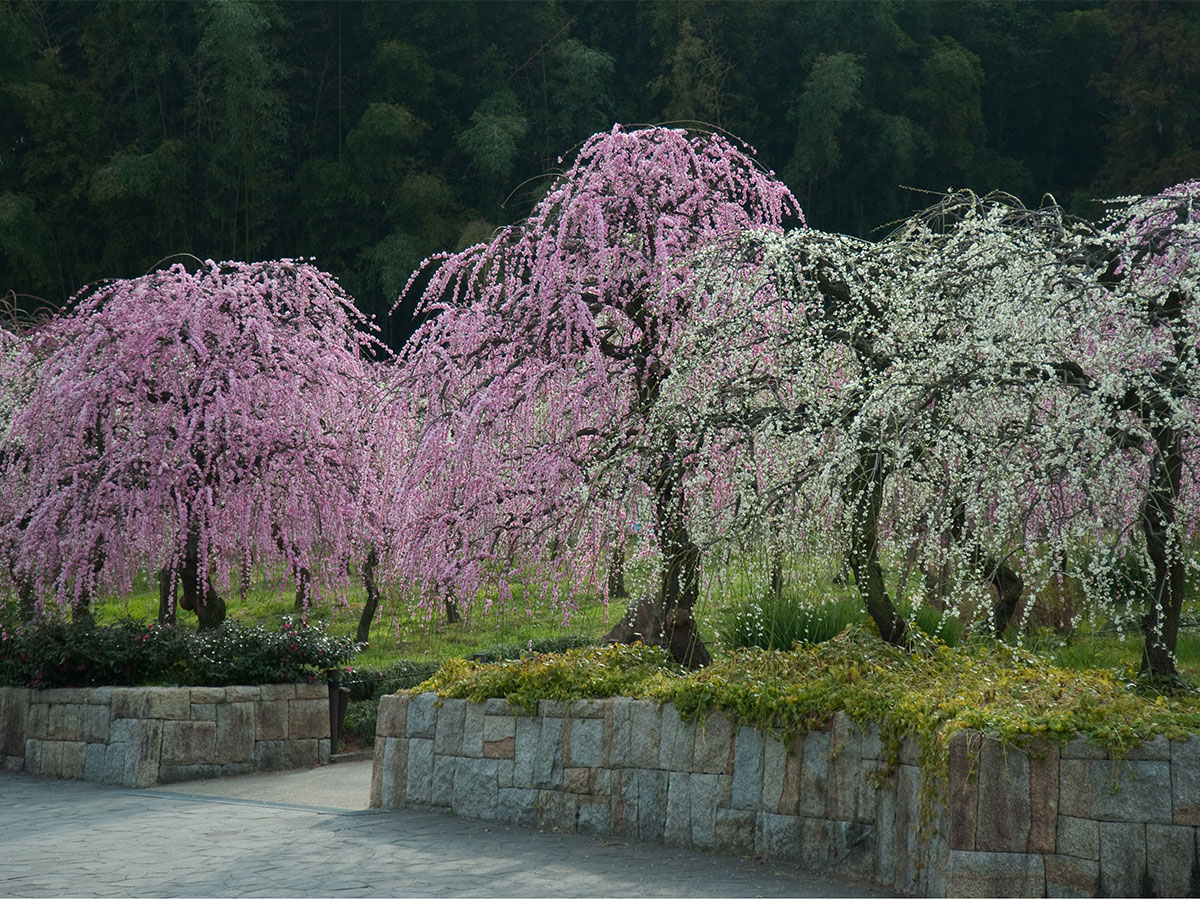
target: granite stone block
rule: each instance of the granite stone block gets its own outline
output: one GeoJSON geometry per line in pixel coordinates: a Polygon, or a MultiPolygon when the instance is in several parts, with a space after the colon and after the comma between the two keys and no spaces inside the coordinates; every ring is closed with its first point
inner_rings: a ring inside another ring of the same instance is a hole
{"type": "Polygon", "coordinates": [[[485,715],[482,704],[474,703],[468,703],[464,712],[462,755],[467,757],[479,759],[484,757],[484,743],[483,728],[485,715]]]}
{"type": "Polygon", "coordinates": [[[1193,737],[1187,741],[1171,742],[1171,781],[1173,817],[1173,824],[1180,825],[1200,826],[1200,737],[1193,737]]]}
{"type": "Polygon", "coordinates": [[[664,842],[672,846],[687,847],[691,846],[692,834],[691,811],[692,803],[692,777],[690,773],[673,771],[667,773],[668,787],[663,836],[664,842]]]}
{"type": "Polygon", "coordinates": [[[1198,874],[1196,848],[1197,841],[1196,828],[1189,826],[1150,824],[1146,826],[1146,854],[1149,883],[1155,896],[1164,897],[1184,897],[1193,895],[1197,885],[1193,879],[1198,874]]]}
{"type": "Polygon", "coordinates": [[[597,767],[604,764],[604,722],[602,718],[569,719],[567,765],[597,767]]]}
{"type": "Polygon", "coordinates": [[[763,753],[763,765],[762,794],[759,808],[766,812],[776,814],[788,814],[781,809],[785,777],[788,747],[776,735],[769,735],[764,738],[763,753]]]}
{"type": "Polygon", "coordinates": [[[983,851],[1018,853],[1026,851],[1030,833],[1030,786],[1028,757],[1022,751],[1002,745],[995,740],[985,740],[982,745],[979,759],[978,804],[987,813],[979,818],[976,829],[976,849],[983,851]]]}
{"type": "Polygon", "coordinates": [[[121,783],[128,787],[147,787],[157,782],[163,734],[163,722],[157,718],[130,722],[124,743],[124,770],[121,783]]]}
{"type": "Polygon", "coordinates": [[[639,769],[637,778],[638,788],[637,800],[638,832],[639,839],[659,842],[663,840],[667,808],[668,772],[656,769],[639,769]]]}
{"type": "Polygon", "coordinates": [[[261,740],[256,742],[254,749],[254,766],[256,771],[268,771],[281,770],[287,768],[287,764],[284,752],[284,746],[287,742],[283,740],[261,740]]]}
{"type": "Polygon", "coordinates": [[[1142,896],[1147,876],[1146,825],[1138,823],[1114,822],[1101,821],[1099,825],[1100,865],[1100,891],[1102,896],[1123,897],[1142,896]]]}
{"type": "Polygon", "coordinates": [[[57,703],[49,705],[47,720],[47,738],[51,740],[66,741],[83,741],[82,704],[70,703],[57,703]]]}
{"type": "Polygon", "coordinates": [[[103,782],[105,774],[105,762],[107,754],[107,745],[103,743],[88,743],[85,749],[83,778],[90,782],[103,782]]]}
{"type": "Polygon", "coordinates": [[[866,881],[874,874],[875,846],[878,832],[874,823],[838,821],[834,823],[834,857],[833,870],[842,875],[866,881]]]}
{"type": "Polygon", "coordinates": [[[60,755],[59,768],[57,774],[61,777],[71,779],[82,779],[84,775],[87,744],[82,741],[60,741],[60,755]]]}
{"type": "Polygon", "coordinates": [[[207,704],[191,703],[189,718],[192,721],[208,721],[215,722],[217,717],[217,704],[207,704]]]}
{"type": "Polygon", "coordinates": [[[296,700],[328,700],[328,685],[322,681],[319,682],[299,683],[295,685],[296,700]]]}
{"type": "Polygon", "coordinates": [[[453,788],[452,808],[456,814],[475,818],[494,819],[497,814],[498,791],[496,761],[482,758],[460,758],[456,767],[453,788]]]}
{"type": "Polygon", "coordinates": [[[691,772],[694,757],[696,728],[695,723],[683,721],[672,702],[662,705],[661,714],[661,739],[658,766],[663,769],[684,772],[691,772]]]}
{"type": "Polygon", "coordinates": [[[1089,898],[1098,896],[1099,888],[1099,865],[1098,860],[1066,855],[1044,855],[1045,875],[1045,896],[1053,898],[1089,898]]]}
{"type": "Polygon", "coordinates": [[[288,709],[290,703],[282,701],[269,701],[269,702],[226,704],[230,706],[248,706],[254,708],[255,728],[256,741],[277,741],[287,739],[289,732],[288,709]]]}
{"type": "Polygon", "coordinates": [[[100,780],[107,784],[125,785],[125,742],[111,743],[105,748],[105,755],[103,775],[100,780]]]}
{"type": "Polygon", "coordinates": [[[874,881],[879,884],[892,885],[896,882],[896,805],[895,801],[896,779],[894,774],[887,781],[884,788],[876,792],[876,803],[875,820],[877,831],[875,846],[875,858],[874,881]]]}
{"type": "Polygon", "coordinates": [[[110,736],[110,711],[109,706],[90,704],[83,707],[81,724],[82,728],[81,739],[88,742],[101,743],[108,743],[110,736]]]}
{"type": "Polygon", "coordinates": [[[976,850],[975,842],[979,792],[979,755],[982,748],[983,736],[975,732],[959,732],[951,737],[950,746],[948,799],[948,823],[950,848],[957,850],[976,850]]]}
{"type": "Polygon", "coordinates": [[[435,728],[434,745],[434,754],[461,756],[463,740],[465,714],[467,703],[462,699],[445,699],[439,709],[435,728]]]}
{"type": "Polygon", "coordinates": [[[17,688],[0,688],[0,754],[15,757],[24,756],[24,743],[27,736],[31,736],[29,729],[30,693],[29,689],[17,688]]]}
{"type": "Polygon", "coordinates": [[[629,755],[630,765],[637,768],[652,769],[659,767],[661,736],[661,708],[659,704],[649,701],[636,701],[631,708],[630,722],[629,755]]]}
{"type": "Polygon", "coordinates": [[[803,867],[815,870],[827,870],[831,868],[836,858],[835,839],[835,822],[825,818],[800,817],[801,826],[800,851],[799,862],[803,867]]]}
{"type": "Polygon", "coordinates": [[[542,719],[523,716],[516,718],[513,783],[514,787],[529,788],[534,787],[534,762],[537,757],[541,736],[542,719]]]}
{"type": "Polygon", "coordinates": [[[740,726],[736,734],[734,750],[734,765],[731,806],[738,809],[760,810],[763,792],[763,774],[764,734],[756,729],[748,726],[740,726]]]}
{"type": "MultiPolygon", "coordinates": [[[[235,685],[225,687],[225,701],[230,703],[241,702],[261,702],[262,698],[261,686],[243,686],[235,685]]],[[[323,695],[327,698],[327,691],[322,687],[323,695]]]]}
{"type": "Polygon", "coordinates": [[[380,698],[379,708],[377,718],[377,735],[402,738],[407,737],[407,714],[409,699],[409,695],[390,694],[380,698]]]}
{"type": "Polygon", "coordinates": [[[1099,832],[1098,823],[1092,819],[1059,815],[1057,821],[1057,832],[1056,851],[1058,855],[1065,855],[1092,860],[1099,860],[1099,832]]]}
{"type": "Polygon", "coordinates": [[[437,700],[436,695],[430,692],[426,692],[411,697],[408,702],[406,724],[406,736],[410,738],[433,739],[435,734],[438,710],[435,704],[437,700]]]}
{"type": "Polygon", "coordinates": [[[293,740],[326,738],[330,736],[330,717],[328,698],[323,700],[299,699],[288,702],[288,737],[293,740]]]}
{"type": "Polygon", "coordinates": [[[690,777],[690,785],[691,803],[689,815],[692,829],[691,838],[692,846],[709,849],[715,846],[715,827],[717,811],[717,775],[708,773],[693,773],[690,777]]]}
{"type": "Polygon", "coordinates": [[[297,698],[297,686],[294,684],[265,684],[260,686],[261,695],[261,699],[265,701],[289,701],[297,698]]]}
{"type": "Polygon", "coordinates": [[[797,860],[801,857],[802,821],[800,817],[767,812],[761,812],[756,815],[755,830],[755,855],[764,859],[785,860],[797,860]]]}
{"type": "Polygon", "coordinates": [[[189,700],[191,704],[214,704],[226,702],[225,690],[223,687],[193,687],[189,689],[189,700]]]}
{"type": "Polygon", "coordinates": [[[223,775],[223,767],[219,764],[214,763],[181,765],[164,764],[160,765],[158,781],[161,784],[175,783],[195,780],[219,778],[223,775]]]}
{"type": "Polygon", "coordinates": [[[630,767],[633,765],[631,744],[632,736],[632,713],[634,701],[628,698],[618,697],[613,699],[611,713],[611,734],[609,738],[609,766],[615,769],[630,767]]]}
{"type": "Polygon", "coordinates": [[[578,799],[576,795],[556,790],[540,790],[538,802],[538,822],[541,827],[570,833],[577,830],[578,799]]]}
{"type": "Polygon", "coordinates": [[[611,808],[609,798],[595,795],[588,797],[578,797],[577,830],[581,833],[604,835],[611,833],[611,808]]]}
{"type": "Polygon", "coordinates": [[[304,739],[293,739],[283,742],[284,767],[288,769],[312,768],[318,765],[320,760],[320,751],[319,740],[315,738],[306,738],[304,739]]]}
{"type": "Polygon", "coordinates": [[[246,703],[214,705],[216,732],[215,761],[224,764],[244,762],[251,762],[253,758],[256,730],[255,704],[246,703]]]}
{"type": "Polygon", "coordinates": [[[805,735],[803,762],[801,774],[799,811],[801,815],[812,817],[824,817],[826,808],[826,800],[829,772],[830,734],[823,731],[810,731],[805,735]]]}
{"type": "Polygon", "coordinates": [[[216,722],[163,721],[162,728],[161,763],[171,765],[210,764],[216,762],[216,722]]]}
{"type": "MultiPolygon", "coordinates": [[[[433,753],[433,738],[410,738],[405,791],[408,803],[431,804],[434,760],[433,753]]],[[[412,720],[412,706],[410,702],[410,725],[412,720]]],[[[427,731],[432,734],[432,726],[427,731]]]]}
{"type": "Polygon", "coordinates": [[[729,715],[722,710],[710,710],[702,721],[696,727],[694,739],[695,748],[692,768],[692,772],[716,774],[732,774],[733,762],[733,747],[735,727],[729,715]]]}
{"type": "Polygon", "coordinates": [[[434,806],[451,807],[454,801],[454,785],[457,766],[462,757],[442,755],[437,752],[437,745],[435,740],[434,751],[433,772],[430,803],[434,806]]]}
{"type": "Polygon", "coordinates": [[[499,820],[529,827],[536,826],[538,819],[538,801],[540,792],[536,789],[518,788],[502,788],[497,790],[497,816],[499,820]]]}
{"type": "Polygon", "coordinates": [[[951,850],[949,854],[947,877],[947,895],[957,897],[1034,897],[1043,895],[1045,888],[1045,864],[1042,856],[1038,854],[951,850]]]}
{"type": "Polygon", "coordinates": [[[757,815],[753,810],[718,808],[716,812],[714,849],[720,852],[738,855],[751,855],[754,851],[757,815]]]}
{"type": "Polygon", "coordinates": [[[33,702],[28,707],[25,723],[26,727],[26,734],[30,739],[43,740],[47,738],[48,720],[48,708],[46,704],[33,702]]]}
{"type": "Polygon", "coordinates": [[[374,804],[386,809],[401,809],[407,802],[406,791],[408,756],[408,739],[401,737],[376,738],[376,750],[379,757],[380,781],[380,803],[374,804]]]}
{"type": "Polygon", "coordinates": [[[533,785],[539,788],[549,790],[557,790],[562,788],[564,719],[560,718],[542,718],[538,742],[533,761],[533,785]]]}

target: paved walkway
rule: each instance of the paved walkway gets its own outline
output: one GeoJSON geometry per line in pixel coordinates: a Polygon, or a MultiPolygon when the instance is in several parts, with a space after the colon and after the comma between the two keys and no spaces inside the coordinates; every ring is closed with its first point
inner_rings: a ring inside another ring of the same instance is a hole
{"type": "Polygon", "coordinates": [[[196,897],[542,897],[810,897],[893,896],[866,885],[814,875],[790,866],[600,837],[550,833],[528,828],[469,820],[430,810],[368,811],[370,761],[333,764],[316,770],[248,776],[138,790],[0,772],[0,896],[39,897],[61,896],[196,897]]]}

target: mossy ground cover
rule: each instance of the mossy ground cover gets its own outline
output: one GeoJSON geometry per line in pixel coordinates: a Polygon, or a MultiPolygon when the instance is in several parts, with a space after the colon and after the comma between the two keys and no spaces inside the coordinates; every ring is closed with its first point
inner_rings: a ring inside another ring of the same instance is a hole
{"type": "Polygon", "coordinates": [[[906,735],[918,739],[925,760],[944,758],[951,734],[969,728],[1017,746],[1041,739],[1064,742],[1082,733],[1120,755],[1155,733],[1176,737],[1200,733],[1200,692],[1187,688],[1164,693],[1148,689],[1120,669],[1066,668],[1044,654],[994,641],[969,641],[953,647],[930,638],[919,638],[912,649],[891,648],[863,626],[852,626],[830,641],[779,652],[754,648],[727,653],[703,670],[688,673],[674,665],[662,651],[642,646],[585,648],[490,664],[454,659],[414,690],[433,690],[443,696],[477,700],[500,696],[532,710],[538,699],[568,700],[619,695],[673,702],[683,715],[702,716],[710,709],[725,709],[751,724],[785,734],[805,731],[841,709],[859,724],[877,723],[886,742],[895,749],[906,735]]]}

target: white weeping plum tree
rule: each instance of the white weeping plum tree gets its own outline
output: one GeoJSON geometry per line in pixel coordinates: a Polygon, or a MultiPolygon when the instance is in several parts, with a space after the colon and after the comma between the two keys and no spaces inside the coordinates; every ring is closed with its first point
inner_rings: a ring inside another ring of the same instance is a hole
{"type": "MultiPolygon", "coordinates": [[[[1076,573],[1097,593],[1112,589],[1115,562],[1122,553],[1145,552],[1154,570],[1153,599],[1144,621],[1147,672],[1171,675],[1185,570],[1182,537],[1195,527],[1192,469],[1196,423],[1193,185],[1182,185],[1154,198],[1122,203],[1106,228],[1067,218],[1054,203],[1031,211],[1006,195],[954,194],[909,220],[879,244],[811,231],[745,236],[734,244],[708,250],[707,274],[696,280],[710,296],[728,292],[731,302],[709,304],[690,323],[668,395],[656,410],[657,427],[701,434],[710,447],[704,480],[729,482],[722,503],[706,512],[714,534],[785,527],[808,542],[835,537],[883,639],[903,643],[908,630],[889,594],[879,552],[888,543],[895,558],[955,570],[960,586],[972,580],[992,586],[991,625],[1000,634],[1022,598],[1031,596],[1072,553],[1076,573]],[[756,277],[743,276],[746,263],[758,265],[756,277]]],[[[905,587],[910,572],[902,567],[896,588],[905,587]]]]}
{"type": "Polygon", "coordinates": [[[628,130],[618,127],[589,139],[525,222],[501,229],[490,242],[424,264],[429,277],[419,308],[431,317],[413,339],[406,360],[415,418],[425,423],[414,443],[413,463],[395,504],[408,521],[399,570],[470,603],[485,576],[498,579],[501,601],[509,596],[508,583],[521,565],[549,561],[604,590],[606,569],[615,549],[618,562],[633,519],[648,530],[658,551],[658,578],[648,595],[634,601],[610,637],[666,645],[680,661],[696,666],[709,660],[691,614],[700,585],[701,554],[689,530],[689,495],[685,485],[694,461],[691,435],[682,430],[647,430],[665,387],[674,379],[674,361],[685,324],[708,302],[693,286],[690,256],[709,241],[754,227],[778,231],[786,217],[800,213],[788,189],[724,137],[663,128],[628,130]]]}

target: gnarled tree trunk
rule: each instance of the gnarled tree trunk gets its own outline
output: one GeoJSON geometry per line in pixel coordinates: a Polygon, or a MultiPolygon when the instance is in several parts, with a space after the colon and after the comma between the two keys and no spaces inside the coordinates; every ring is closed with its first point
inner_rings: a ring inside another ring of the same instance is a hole
{"type": "Polygon", "coordinates": [[[878,529],[886,472],[883,454],[873,450],[862,450],[859,456],[859,463],[848,487],[848,498],[853,511],[850,546],[847,558],[857,586],[872,619],[875,623],[883,640],[894,645],[905,645],[908,641],[908,626],[892,602],[888,594],[878,556],[879,542],[878,529]]]}
{"type": "Polygon", "coordinates": [[[369,551],[364,564],[362,576],[366,594],[366,602],[358,623],[355,641],[366,646],[369,642],[369,634],[371,625],[379,606],[380,596],[375,578],[375,572],[378,562],[378,554],[373,546],[369,551]]]}

